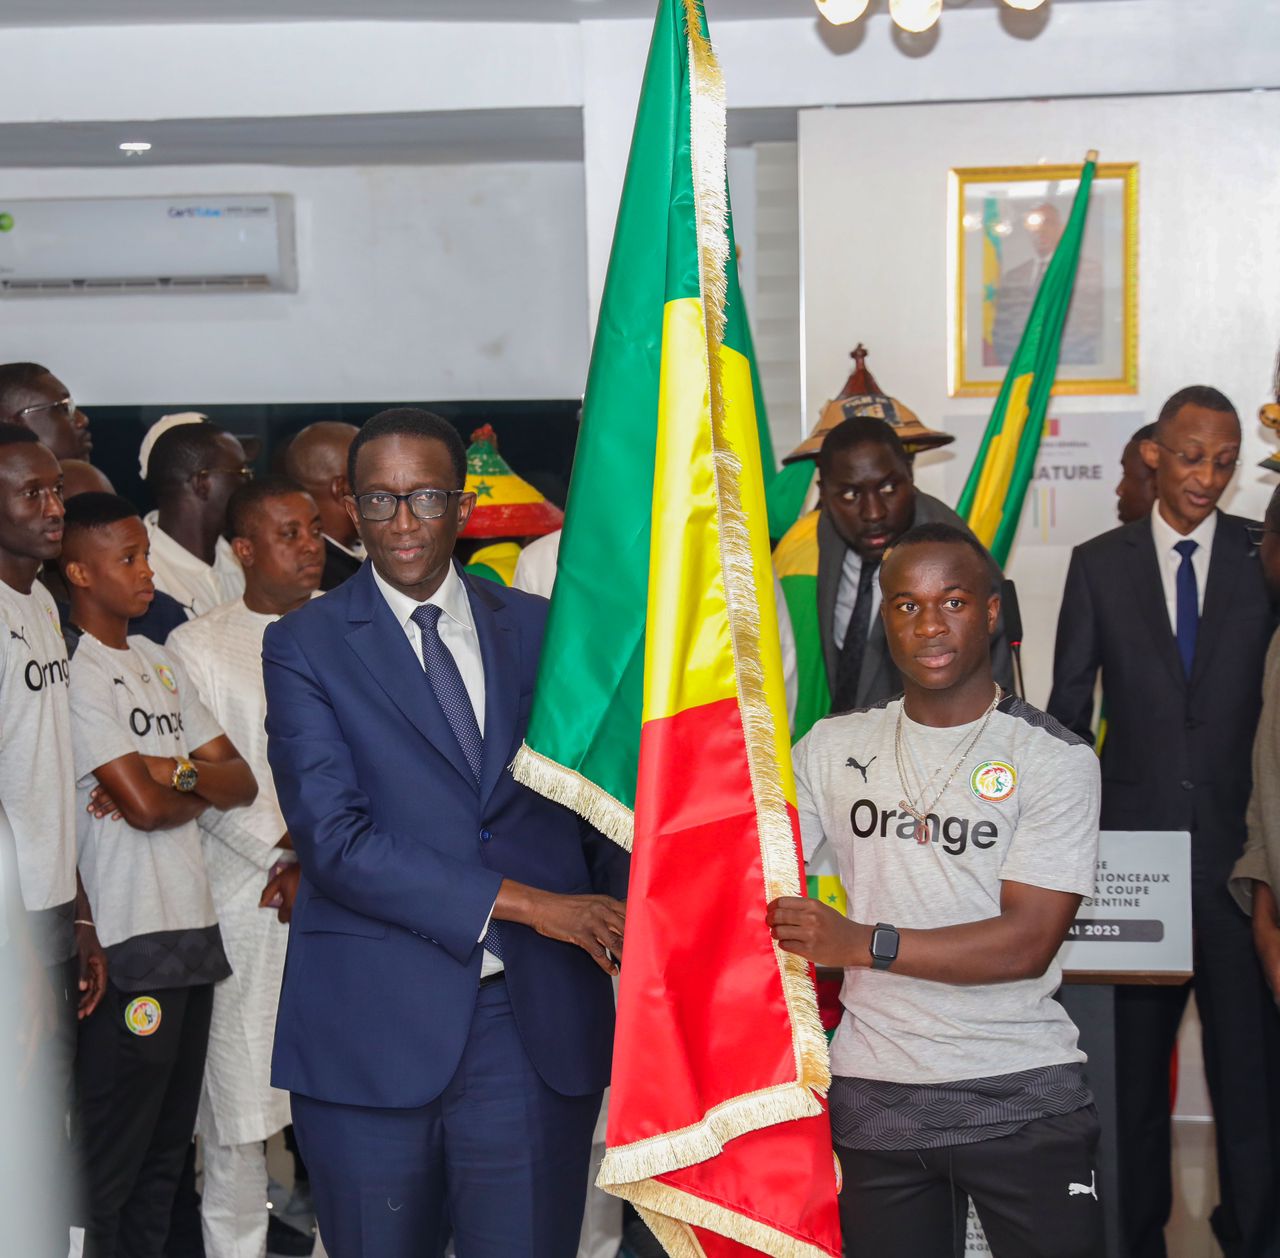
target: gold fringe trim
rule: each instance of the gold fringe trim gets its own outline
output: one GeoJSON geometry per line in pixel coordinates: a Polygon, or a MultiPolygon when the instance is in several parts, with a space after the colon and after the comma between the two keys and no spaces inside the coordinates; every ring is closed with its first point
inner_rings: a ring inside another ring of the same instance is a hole
{"type": "Polygon", "coordinates": [[[810,1089],[798,1083],[786,1083],[733,1098],[709,1110],[699,1122],[688,1127],[607,1149],[597,1180],[601,1188],[617,1194],[622,1187],[706,1161],[720,1154],[727,1142],[750,1132],[786,1122],[815,1116],[821,1113],[821,1106],[810,1089]]]}
{"type": "MultiPolygon", "coordinates": [[[[727,434],[721,360],[730,259],[726,173],[726,112],[723,76],[701,26],[701,3],[683,0],[689,51],[692,166],[713,457],[717,494],[720,554],[734,658],[736,684],[758,823],[766,899],[801,894],[799,865],[777,754],[776,728],[765,685],[760,645],[761,623],[756,593],[754,552],[741,494],[742,467],[727,434]]],[[[634,1203],[671,1258],[706,1258],[692,1227],[702,1227],[775,1258],[827,1258],[823,1250],[754,1219],[656,1180],[657,1176],[717,1157],[729,1141],[753,1131],[821,1114],[818,1098],[830,1085],[829,1059],[807,963],[773,945],[791,1027],[797,1080],[731,1099],[709,1111],[695,1125],[607,1150],[597,1181],[601,1188],[634,1203]]]]}
{"type": "Polygon", "coordinates": [[[627,806],[581,774],[546,757],[522,743],[510,767],[515,779],[543,796],[576,812],[602,833],[628,852],[632,850],[634,831],[634,813],[627,806]]]}
{"type": "Polygon", "coordinates": [[[648,1181],[631,1187],[626,1195],[672,1258],[705,1258],[705,1252],[691,1228],[697,1226],[727,1237],[773,1258],[830,1258],[824,1250],[761,1222],[666,1184],[648,1181]]]}
{"type": "Polygon", "coordinates": [[[706,1258],[705,1251],[689,1225],[660,1211],[636,1204],[637,1212],[662,1245],[669,1258],[706,1258]]]}
{"type": "MultiPolygon", "coordinates": [[[[689,44],[692,172],[699,253],[700,286],[707,340],[708,387],[719,518],[720,551],[741,713],[759,827],[766,902],[783,895],[802,896],[799,864],[779,765],[776,760],[777,730],[765,687],[760,648],[761,624],[755,586],[754,552],[742,502],[740,460],[733,451],[726,429],[721,356],[726,321],[727,267],[732,264],[728,230],[726,104],[723,74],[701,26],[699,0],[683,0],[689,44]]],[[[773,944],[791,1024],[798,1082],[823,1094],[830,1086],[829,1055],[807,962],[773,944]]]]}

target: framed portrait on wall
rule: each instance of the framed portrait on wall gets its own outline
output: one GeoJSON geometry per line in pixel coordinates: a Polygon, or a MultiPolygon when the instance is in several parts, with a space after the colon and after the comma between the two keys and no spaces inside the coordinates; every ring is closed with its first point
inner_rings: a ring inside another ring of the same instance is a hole
{"type": "MultiPolygon", "coordinates": [[[[1015,352],[1043,275],[1067,221],[1079,181],[1081,165],[956,168],[950,172],[950,245],[951,321],[949,387],[950,396],[995,396],[1015,352]]],[[[1055,394],[1131,394],[1137,392],[1138,280],[1137,253],[1138,203],[1138,163],[1098,164],[1092,189],[1076,280],[1062,341],[1055,394]]]]}

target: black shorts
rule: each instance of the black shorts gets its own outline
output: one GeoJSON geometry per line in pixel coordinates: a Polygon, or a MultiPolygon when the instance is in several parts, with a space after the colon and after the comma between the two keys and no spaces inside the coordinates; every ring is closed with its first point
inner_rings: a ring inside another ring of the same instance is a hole
{"type": "Polygon", "coordinates": [[[843,1173],[840,1212],[847,1258],[964,1258],[967,1208],[972,1199],[994,1258],[1095,1258],[1104,1251],[1102,1214],[1097,1192],[1096,1154],[1099,1132],[1096,1110],[1092,1105],[1065,1115],[1034,1120],[1008,1136],[944,1148],[890,1152],[837,1149],[843,1173]]]}

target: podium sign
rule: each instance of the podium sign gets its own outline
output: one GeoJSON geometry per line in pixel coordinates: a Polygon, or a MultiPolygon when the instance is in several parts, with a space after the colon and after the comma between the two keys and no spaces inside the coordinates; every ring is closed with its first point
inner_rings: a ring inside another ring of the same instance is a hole
{"type": "Polygon", "coordinates": [[[1058,957],[1068,981],[1125,982],[1182,982],[1192,971],[1190,859],[1190,835],[1185,832],[1136,832],[1102,831],[1093,898],[1083,901],[1058,957]]]}
{"type": "MultiPolygon", "coordinates": [[[[1179,983],[1190,975],[1192,967],[1190,863],[1190,835],[1185,832],[1112,832],[1101,832],[1094,897],[1083,901],[1059,955],[1066,981],[1102,983],[1179,983]]],[[[966,1222],[965,1258],[981,1258],[992,1254],[972,1204],[966,1222]]]]}

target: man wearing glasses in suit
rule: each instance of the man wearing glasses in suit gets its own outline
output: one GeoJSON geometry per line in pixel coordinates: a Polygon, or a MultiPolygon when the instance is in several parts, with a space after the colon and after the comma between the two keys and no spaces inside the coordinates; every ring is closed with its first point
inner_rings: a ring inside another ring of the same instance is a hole
{"type": "Polygon", "coordinates": [[[1193,982],[1181,987],[1121,987],[1115,990],[1121,1205],[1130,1258],[1165,1258],[1164,1229],[1171,1207],[1169,1063],[1187,998],[1194,988],[1202,1023],[1206,1075],[1215,1116],[1221,1200],[1211,1222],[1225,1254],[1250,1258],[1280,1253],[1280,1222],[1274,1192],[1280,1165],[1280,1021],[1252,945],[1249,922],[1231,899],[1226,883],[1244,844],[1252,743],[1259,715],[1264,658],[1275,621],[1253,539],[1254,523],[1222,512],[1216,507],[1238,464],[1242,431],[1233,404],[1215,388],[1191,385],[1170,397],[1140,453],[1156,477],[1156,503],[1150,515],[1088,541],[1073,552],[1060,615],[1049,713],[1076,732],[1089,736],[1099,669],[1107,702],[1108,730],[1102,753],[1102,829],[1190,831],[1192,838],[1193,982]]]}
{"type": "Polygon", "coordinates": [[[452,551],[475,501],[465,487],[465,449],[449,422],[413,408],[395,408],[368,420],[350,447],[348,508],[370,560],[344,584],[268,626],[263,645],[268,759],[300,868],[276,1033],[272,1083],[291,1092],[293,1123],[310,1175],[322,1240],[331,1258],[417,1258],[432,1253],[448,1219],[459,1258],[561,1258],[577,1249],[592,1136],[611,1057],[614,975],[625,923],[626,856],[572,813],[515,782],[508,767],[525,734],[547,607],[546,600],[461,575],[452,551]]]}

